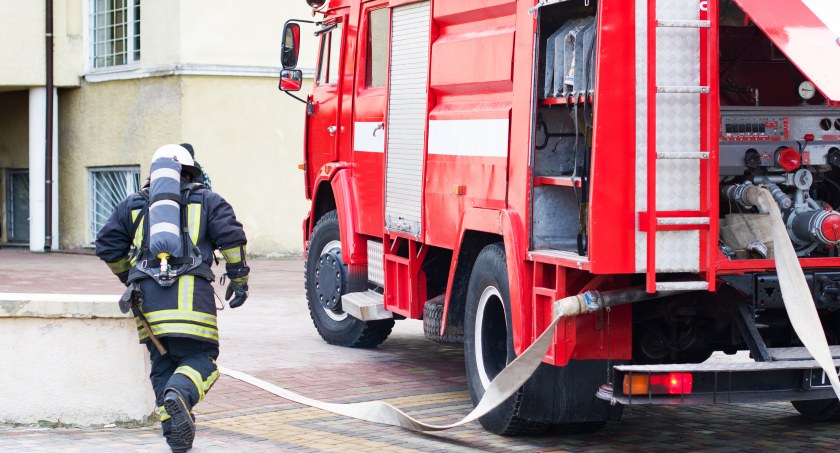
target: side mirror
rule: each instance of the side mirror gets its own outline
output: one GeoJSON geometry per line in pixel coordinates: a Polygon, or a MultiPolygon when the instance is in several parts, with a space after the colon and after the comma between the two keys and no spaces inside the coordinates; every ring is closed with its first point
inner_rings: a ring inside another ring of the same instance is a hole
{"type": "Polygon", "coordinates": [[[301,70],[289,69],[284,69],[281,71],[279,89],[282,91],[288,92],[299,91],[302,87],[303,74],[301,70]]]}
{"type": "Polygon", "coordinates": [[[284,27],[283,34],[283,38],[281,52],[281,64],[284,69],[292,69],[296,67],[299,55],[300,37],[300,24],[287,22],[284,27]]]}

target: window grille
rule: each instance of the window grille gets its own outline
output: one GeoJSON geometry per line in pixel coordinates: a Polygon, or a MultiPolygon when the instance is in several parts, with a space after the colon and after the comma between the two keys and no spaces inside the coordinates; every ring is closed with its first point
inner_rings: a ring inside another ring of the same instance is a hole
{"type": "Polygon", "coordinates": [[[99,231],[106,223],[116,205],[129,195],[139,190],[140,180],[140,167],[121,167],[118,168],[90,169],[90,241],[94,242],[99,231]]]}
{"type": "Polygon", "coordinates": [[[92,27],[92,68],[98,68],[122,65],[138,62],[140,58],[140,0],[92,0],[93,4],[91,21],[92,27]]]}

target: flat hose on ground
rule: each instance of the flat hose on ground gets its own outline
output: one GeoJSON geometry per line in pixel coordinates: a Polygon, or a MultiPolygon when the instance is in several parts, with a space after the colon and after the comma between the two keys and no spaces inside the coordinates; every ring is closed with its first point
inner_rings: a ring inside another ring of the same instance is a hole
{"type": "Polygon", "coordinates": [[[362,420],[405,428],[417,431],[439,431],[461,426],[477,419],[488,413],[511,396],[530,378],[542,361],[553,340],[555,328],[561,319],[587,312],[586,302],[582,294],[563,299],[555,303],[561,307],[561,312],[535,342],[498,374],[489,385],[480,401],[472,412],[458,422],[447,425],[430,425],[411,417],[399,409],[385,402],[377,401],[344,404],[323,402],[303,396],[241,372],[219,366],[220,373],[250,384],[286,399],[330,412],[362,420]]]}
{"type": "MultiPolygon", "coordinates": [[[[438,431],[457,427],[478,419],[488,413],[515,393],[532,375],[540,364],[552,342],[557,324],[564,318],[595,311],[604,307],[591,304],[583,294],[562,299],[554,304],[559,313],[536,341],[495,377],[472,412],[459,421],[448,425],[431,425],[411,417],[392,405],[379,401],[343,404],[323,402],[300,395],[241,372],[219,366],[220,373],[253,385],[288,400],[334,413],[362,420],[420,431],[438,431]]],[[[810,291],[778,208],[769,189],[751,186],[743,198],[770,216],[774,241],[776,266],[784,303],[794,329],[805,347],[829,377],[836,394],[840,397],[840,381],[835,370],[832,357],[810,291]]],[[[631,302],[622,299],[614,304],[631,302]]],[[[645,296],[637,296],[637,301],[645,296]]]]}

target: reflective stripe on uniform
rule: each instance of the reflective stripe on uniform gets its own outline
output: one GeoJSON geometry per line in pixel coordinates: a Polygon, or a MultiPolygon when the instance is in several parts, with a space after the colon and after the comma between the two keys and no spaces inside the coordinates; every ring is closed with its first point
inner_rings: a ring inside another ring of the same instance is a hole
{"type": "Polygon", "coordinates": [[[245,246],[237,246],[229,249],[221,250],[221,252],[225,259],[228,264],[233,264],[241,262],[243,258],[243,254],[245,251],[245,246]]]}
{"type": "MultiPolygon", "coordinates": [[[[133,242],[135,249],[139,250],[142,244],[144,227],[145,217],[140,220],[140,221],[135,232],[133,242]]],[[[135,222],[141,210],[139,209],[134,209],[131,214],[132,218],[132,222],[135,222]]],[[[132,258],[130,264],[133,265],[136,263],[136,257],[132,258]]]]}
{"type": "MultiPolygon", "coordinates": [[[[155,336],[160,336],[170,334],[190,335],[199,338],[211,340],[218,343],[218,328],[182,322],[172,321],[170,322],[164,321],[157,324],[151,325],[152,331],[155,336]]],[[[148,338],[148,334],[142,324],[137,320],[137,327],[140,340],[144,340],[148,338]]]]}
{"type": "Polygon", "coordinates": [[[110,269],[114,274],[118,274],[126,272],[130,269],[129,259],[127,257],[114,262],[108,262],[106,263],[110,269]]]}
{"type": "Polygon", "coordinates": [[[170,415],[166,412],[166,410],[164,406],[159,406],[158,409],[160,420],[162,422],[164,422],[170,419],[170,415]]]}
{"type": "Polygon", "coordinates": [[[184,312],[193,312],[193,305],[195,280],[193,275],[182,275],[178,280],[178,310],[184,312]]]}
{"type": "Polygon", "coordinates": [[[187,321],[199,323],[211,326],[215,328],[216,324],[217,316],[212,314],[194,311],[172,310],[160,310],[147,313],[145,315],[148,321],[153,324],[157,322],[170,321],[187,321]]]}
{"type": "Polygon", "coordinates": [[[199,393],[199,401],[203,400],[207,391],[211,388],[218,378],[219,374],[218,369],[216,369],[208,376],[207,380],[203,380],[200,373],[192,367],[186,365],[182,365],[176,369],[174,373],[184,375],[192,381],[199,393]]]}
{"type": "Polygon", "coordinates": [[[189,234],[193,244],[197,244],[200,227],[201,211],[201,203],[189,203],[188,209],[189,234]]]}

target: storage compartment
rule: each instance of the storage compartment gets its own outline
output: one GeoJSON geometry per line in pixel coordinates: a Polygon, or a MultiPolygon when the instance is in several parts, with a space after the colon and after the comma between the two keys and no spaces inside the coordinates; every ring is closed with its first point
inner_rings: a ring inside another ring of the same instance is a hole
{"type": "Polygon", "coordinates": [[[586,255],[588,186],[589,181],[596,55],[596,2],[579,0],[561,3],[539,8],[538,96],[540,100],[536,108],[533,160],[534,176],[532,214],[532,250],[560,250],[586,255]]]}

